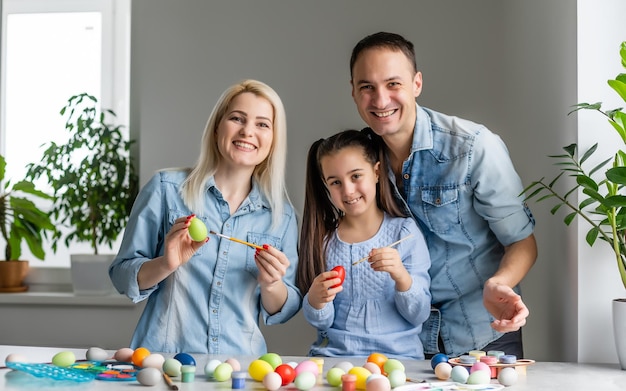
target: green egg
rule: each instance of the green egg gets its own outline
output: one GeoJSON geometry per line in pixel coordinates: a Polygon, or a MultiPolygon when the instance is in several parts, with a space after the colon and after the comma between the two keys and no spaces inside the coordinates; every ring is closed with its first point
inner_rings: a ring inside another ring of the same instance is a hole
{"type": "Polygon", "coordinates": [[[276,353],[267,353],[259,357],[259,359],[268,362],[272,367],[274,369],[280,365],[282,364],[282,358],[276,353]]]}
{"type": "Polygon", "coordinates": [[[169,358],[164,361],[162,368],[164,372],[170,376],[175,377],[180,376],[181,374],[181,370],[182,364],[177,359],[171,358],[169,358]]]}
{"type": "Polygon", "coordinates": [[[383,366],[386,373],[391,373],[393,370],[398,369],[402,370],[404,373],[405,369],[405,368],[402,362],[396,359],[388,359],[384,364],[383,366]]]}
{"type": "Polygon", "coordinates": [[[346,373],[343,369],[339,368],[333,368],[329,369],[326,375],[326,379],[329,385],[335,387],[336,387],[342,384],[341,376],[346,373]]]}
{"type": "Polygon", "coordinates": [[[199,242],[203,241],[206,239],[208,231],[206,226],[198,217],[193,217],[189,223],[188,229],[189,235],[192,240],[199,242]]]}
{"type": "Polygon", "coordinates": [[[52,364],[61,367],[67,367],[75,363],[76,359],[75,354],[72,352],[68,351],[64,351],[58,353],[53,356],[52,360],[52,364]]]}
{"type": "Polygon", "coordinates": [[[223,363],[219,364],[215,369],[213,375],[213,377],[216,381],[221,382],[226,381],[231,378],[231,373],[232,375],[233,370],[232,366],[228,363],[223,363]]]}

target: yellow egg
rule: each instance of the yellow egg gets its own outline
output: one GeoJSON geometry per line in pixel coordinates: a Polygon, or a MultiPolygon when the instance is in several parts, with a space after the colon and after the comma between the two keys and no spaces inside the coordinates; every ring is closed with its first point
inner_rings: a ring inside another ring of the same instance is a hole
{"type": "Polygon", "coordinates": [[[248,367],[248,371],[252,379],[257,381],[262,382],[266,374],[275,371],[271,364],[263,360],[258,359],[252,361],[248,367]]]}
{"type": "Polygon", "coordinates": [[[355,366],[348,371],[349,374],[353,374],[357,377],[356,382],[356,388],[361,390],[365,390],[367,378],[372,374],[370,371],[363,367],[361,367],[355,366]]]}

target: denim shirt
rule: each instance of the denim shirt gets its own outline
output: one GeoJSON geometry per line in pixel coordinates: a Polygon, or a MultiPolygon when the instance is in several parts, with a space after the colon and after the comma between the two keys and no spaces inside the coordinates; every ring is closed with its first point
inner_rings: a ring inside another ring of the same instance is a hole
{"type": "Polygon", "coordinates": [[[424,238],[413,218],[391,217],[385,214],[384,222],[374,237],[359,243],[347,243],[342,241],[335,232],[330,238],[326,249],[327,265],[328,270],[338,265],[344,266],[346,273],[343,290],[336,295],[335,299],[319,310],[309,305],[307,292],[303,301],[303,313],[307,321],[317,329],[317,341],[313,343],[309,355],[316,356],[367,356],[373,352],[380,352],[390,357],[420,359],[425,359],[419,336],[422,324],[429,317],[431,297],[429,290],[430,281],[428,273],[430,262],[428,251],[424,238]],[[352,266],[353,262],[369,254],[372,249],[386,246],[409,235],[413,236],[396,246],[403,264],[414,281],[408,291],[400,292],[395,289],[395,282],[388,273],[374,271],[366,261],[352,266]]]}
{"type": "MultiPolygon", "coordinates": [[[[402,196],[395,185],[396,177],[391,173],[397,198],[415,217],[424,233],[430,253],[432,265],[430,270],[432,302],[431,316],[423,327],[421,335],[425,353],[438,353],[438,336],[442,339],[447,354],[457,356],[474,349],[480,349],[502,336],[490,326],[493,318],[484,307],[482,297],[484,283],[498,270],[505,247],[532,234],[535,222],[529,209],[519,195],[523,189],[522,183],[512,164],[507,148],[501,139],[482,125],[418,106],[413,139],[409,157],[402,164],[402,196]]],[[[519,293],[519,286],[514,290],[519,293]]]]}
{"type": "Polygon", "coordinates": [[[227,204],[212,178],[208,181],[206,191],[206,213],[198,216],[210,230],[260,245],[268,244],[284,252],[291,263],[283,280],[287,287],[288,297],[280,312],[270,315],[263,309],[260,298],[260,288],[257,280],[258,272],[254,259],[255,249],[242,244],[210,235],[210,240],[199,249],[188,262],[180,267],[157,285],[144,290],[138,289],[137,274],[142,264],[163,254],[165,237],[176,219],[194,213],[184,204],[180,194],[180,187],[187,175],[186,171],[162,171],[153,176],[140,192],[134,204],[119,252],[109,271],[113,284],[120,293],[125,294],[135,303],[148,299],[131,341],[130,348],[145,347],[154,352],[177,352],[257,356],[267,351],[266,343],[257,323],[261,313],[265,324],[284,323],[298,312],[301,305],[301,295],[295,284],[295,273],[297,262],[297,223],[293,208],[286,203],[283,218],[277,228],[271,230],[271,215],[269,206],[256,184],[239,208],[231,215],[227,204]]]}

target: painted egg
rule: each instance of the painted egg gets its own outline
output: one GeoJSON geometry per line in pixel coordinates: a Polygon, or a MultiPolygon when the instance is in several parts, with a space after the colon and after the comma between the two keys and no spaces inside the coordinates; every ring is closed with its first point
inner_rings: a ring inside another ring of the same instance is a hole
{"type": "Polygon", "coordinates": [[[147,348],[143,347],[138,347],[140,348],[135,349],[132,355],[132,363],[137,366],[142,366],[143,364],[143,360],[151,354],[151,353],[147,348]]]}
{"type": "Polygon", "coordinates": [[[372,374],[366,368],[355,366],[348,371],[349,374],[352,374],[356,376],[356,388],[359,389],[363,390],[365,389],[365,385],[367,378],[372,374]]]}
{"type": "Polygon", "coordinates": [[[280,365],[282,364],[282,359],[279,354],[273,353],[267,353],[259,357],[259,359],[268,362],[272,367],[274,369],[280,365]]]}
{"type": "Polygon", "coordinates": [[[75,363],[76,362],[76,358],[74,353],[70,351],[64,351],[58,353],[53,356],[52,360],[52,364],[61,367],[67,367],[75,363]]]}
{"type": "Polygon", "coordinates": [[[487,364],[483,362],[477,362],[473,364],[470,369],[470,374],[475,372],[476,371],[480,370],[487,371],[490,375],[491,370],[488,364],[487,364]]]}
{"type": "Polygon", "coordinates": [[[164,356],[158,353],[153,353],[143,359],[142,365],[144,368],[149,367],[160,369],[162,368],[165,361],[165,360],[164,356]]]}
{"type": "Polygon", "coordinates": [[[363,367],[370,371],[373,374],[382,374],[381,369],[376,363],[370,362],[365,362],[367,363],[363,364],[363,367]]]}
{"type": "Polygon", "coordinates": [[[234,371],[236,372],[241,370],[241,365],[239,361],[237,359],[233,358],[228,358],[228,359],[224,361],[229,364],[230,364],[234,371]]]}
{"type": "Polygon", "coordinates": [[[176,377],[181,375],[181,370],[182,364],[177,360],[173,358],[167,358],[164,362],[162,368],[165,373],[172,377],[176,377]]]}
{"type": "Polygon", "coordinates": [[[314,387],[316,383],[316,376],[311,372],[302,372],[297,375],[294,381],[294,384],[296,388],[302,391],[308,390],[314,387]]]}
{"type": "Polygon", "coordinates": [[[262,381],[263,385],[267,390],[272,391],[278,390],[281,386],[283,380],[279,374],[275,372],[268,372],[264,377],[262,381]]]}
{"type": "Polygon", "coordinates": [[[367,362],[371,362],[376,364],[380,368],[381,372],[381,374],[384,369],[384,363],[388,360],[387,356],[381,353],[374,352],[369,355],[367,359],[367,362]]]}
{"type": "Polygon", "coordinates": [[[436,353],[431,359],[431,366],[433,370],[434,370],[439,363],[445,362],[447,363],[449,359],[449,358],[446,354],[442,353],[436,353]]]}
{"type": "Polygon", "coordinates": [[[392,388],[394,388],[405,384],[407,379],[406,374],[404,371],[399,369],[394,369],[396,370],[391,371],[387,376],[390,382],[392,388]]]}
{"type": "Polygon", "coordinates": [[[129,348],[121,348],[115,352],[114,357],[115,360],[121,362],[125,362],[127,363],[132,361],[132,357],[134,350],[129,348]]]}
{"type": "Polygon", "coordinates": [[[343,369],[335,367],[334,367],[330,369],[329,369],[326,375],[326,379],[329,385],[333,387],[336,387],[342,385],[341,376],[346,373],[343,369]]]}
{"type": "Polygon", "coordinates": [[[294,361],[291,361],[286,364],[290,365],[292,368],[296,369],[294,368],[296,367],[298,363],[294,361]]]}
{"type": "Polygon", "coordinates": [[[370,379],[366,382],[365,389],[367,391],[391,391],[391,386],[390,381],[385,377],[381,375],[373,374],[370,379]]]}
{"type": "Polygon", "coordinates": [[[466,383],[469,376],[469,372],[468,371],[465,367],[461,366],[454,366],[451,371],[451,375],[450,376],[452,381],[465,384],[466,383]]]}
{"type": "Polygon", "coordinates": [[[233,371],[233,367],[228,363],[225,362],[220,364],[215,368],[213,375],[213,377],[216,381],[221,382],[229,380],[233,371]]]}
{"type": "Polygon", "coordinates": [[[304,360],[297,365],[295,369],[296,373],[296,377],[297,376],[304,372],[309,372],[316,376],[319,374],[319,369],[318,364],[310,360],[304,360]]]}
{"type": "Polygon", "coordinates": [[[196,217],[194,217],[189,220],[188,232],[191,239],[197,242],[201,242],[205,240],[207,236],[208,231],[206,226],[203,221],[196,217]]]}
{"type": "Polygon", "coordinates": [[[384,364],[383,369],[385,373],[389,373],[395,369],[400,369],[405,372],[405,368],[403,363],[397,359],[388,359],[384,364]]]}
{"type": "Polygon", "coordinates": [[[331,287],[331,288],[335,288],[341,286],[343,283],[345,279],[346,274],[345,269],[343,266],[339,265],[331,269],[332,271],[336,271],[338,273],[337,277],[332,277],[335,278],[339,278],[340,280],[340,282],[339,283],[332,286],[331,287]]]}
{"type": "Polygon", "coordinates": [[[248,368],[248,373],[250,374],[251,378],[257,381],[262,382],[262,381],[266,374],[270,372],[274,372],[273,367],[268,362],[263,360],[257,359],[258,360],[253,360],[250,364],[248,368]]]}
{"type": "Polygon", "coordinates": [[[144,368],[139,371],[136,376],[137,381],[141,384],[145,386],[153,386],[157,384],[161,381],[161,372],[158,368],[149,367],[148,368],[144,368]]]}
{"type": "Polygon", "coordinates": [[[497,378],[499,383],[507,387],[513,385],[517,382],[518,378],[518,374],[516,369],[512,367],[505,367],[500,370],[497,378]]]}
{"type": "Polygon", "coordinates": [[[452,367],[449,363],[445,362],[441,362],[434,368],[435,376],[440,380],[447,380],[451,377],[452,367]]]}
{"type": "Polygon", "coordinates": [[[186,353],[179,353],[174,356],[174,359],[178,360],[183,365],[190,365],[194,366],[196,365],[196,361],[195,360],[190,354],[186,353]]]}
{"type": "Polygon", "coordinates": [[[339,368],[343,369],[346,373],[354,366],[351,362],[345,361],[343,361],[338,363],[333,366],[335,368],[339,368]]]}
{"type": "Polygon", "coordinates": [[[289,384],[293,382],[296,376],[295,368],[292,366],[288,364],[282,364],[277,367],[276,367],[274,371],[280,375],[282,380],[282,381],[281,385],[284,386],[289,384]]]}
{"type": "Polygon", "coordinates": [[[204,372],[207,378],[212,378],[216,367],[223,362],[219,361],[221,360],[214,359],[210,359],[205,365],[204,370],[204,372]]]}
{"type": "Polygon", "coordinates": [[[28,362],[28,361],[27,357],[21,354],[15,353],[11,353],[5,358],[5,362],[20,362],[24,363],[28,362]]]}
{"type": "Polygon", "coordinates": [[[98,347],[92,347],[87,350],[86,355],[86,359],[90,361],[104,361],[108,359],[109,358],[109,354],[103,349],[98,347]]]}
{"type": "Polygon", "coordinates": [[[467,379],[467,384],[473,385],[477,385],[488,384],[490,383],[490,372],[489,372],[482,370],[478,370],[473,372],[472,372],[467,379]]]}

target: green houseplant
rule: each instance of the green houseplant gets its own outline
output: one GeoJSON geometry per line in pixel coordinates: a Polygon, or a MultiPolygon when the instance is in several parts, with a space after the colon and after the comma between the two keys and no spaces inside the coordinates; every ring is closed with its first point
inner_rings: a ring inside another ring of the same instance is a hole
{"type": "MultiPolygon", "coordinates": [[[[100,109],[96,98],[86,93],[71,96],[59,113],[66,119],[65,128],[68,134],[68,140],[63,145],[52,142],[46,144],[39,163],[32,163],[28,165],[27,177],[33,180],[45,178],[52,189],[55,200],[51,211],[54,221],[64,227],[66,232],[58,231],[53,236],[53,251],[57,249],[58,243],[63,237],[65,245],[69,248],[72,241],[89,243],[95,258],[98,258],[98,245],[106,245],[112,249],[113,244],[125,226],[138,189],[138,180],[130,153],[130,149],[133,141],[127,140],[122,132],[122,126],[113,124],[116,115],[111,109],[100,109]]],[[[74,275],[74,260],[72,260],[72,272],[74,275]]],[[[73,275],[74,284],[76,292],[76,280],[73,275]]]]}
{"type": "Polygon", "coordinates": [[[5,242],[4,258],[5,262],[1,262],[0,281],[0,289],[8,291],[24,288],[23,280],[28,270],[28,261],[21,261],[21,242],[26,242],[32,254],[37,258],[43,260],[45,255],[42,243],[48,232],[56,232],[55,226],[52,222],[48,213],[43,211],[30,199],[23,197],[29,196],[51,201],[51,196],[36,189],[33,183],[26,180],[19,181],[11,186],[10,180],[5,181],[6,159],[0,154],[0,234],[5,242]]]}
{"type": "MultiPolygon", "coordinates": [[[[526,200],[535,199],[536,201],[553,200],[555,204],[551,211],[553,215],[564,206],[570,211],[563,220],[568,226],[578,215],[591,225],[586,235],[586,242],[592,247],[599,239],[608,244],[613,252],[622,284],[626,289],[626,198],[625,194],[626,176],[626,114],[621,107],[610,110],[603,110],[601,103],[582,103],[577,105],[571,113],[582,109],[593,110],[605,116],[622,141],[621,147],[610,157],[588,168],[590,159],[598,149],[597,143],[579,156],[576,143],[564,147],[565,154],[549,156],[556,159],[560,173],[553,179],[547,182],[544,178],[533,182],[521,193],[526,195],[526,200]],[[575,178],[576,184],[566,192],[559,192],[555,186],[564,175],[575,178]],[[571,201],[570,196],[577,194],[579,189],[583,191],[578,203],[571,201]]],[[[623,326],[626,321],[626,299],[615,299],[613,303],[613,319],[617,351],[622,369],[626,369],[626,333],[623,326]]],[[[626,103],[626,73],[620,73],[613,79],[608,80],[609,85],[626,103]]],[[[626,69],[626,41],[620,45],[621,64],[626,69]]]]}

